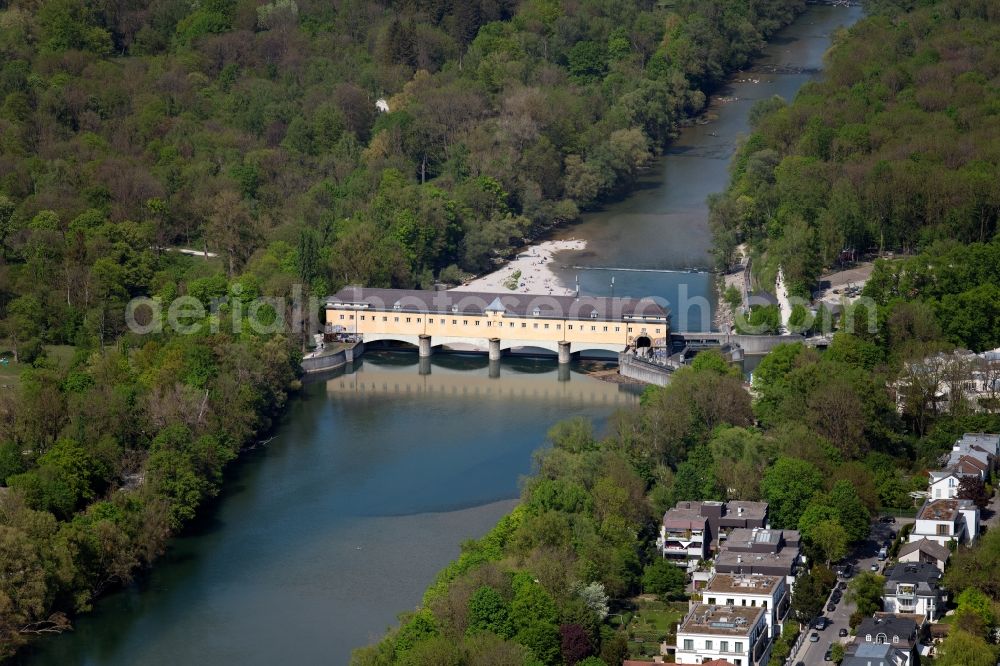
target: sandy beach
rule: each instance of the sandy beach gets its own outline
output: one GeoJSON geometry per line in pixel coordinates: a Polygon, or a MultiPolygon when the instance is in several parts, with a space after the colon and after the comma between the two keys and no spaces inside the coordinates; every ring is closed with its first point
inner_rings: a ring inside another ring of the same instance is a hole
{"type": "Polygon", "coordinates": [[[567,240],[549,240],[533,246],[527,247],[505,266],[499,269],[454,288],[450,291],[505,292],[538,295],[574,295],[574,289],[563,287],[552,270],[554,254],[559,251],[584,249],[587,243],[583,240],[569,239],[567,240]],[[516,289],[510,289],[508,285],[516,285],[516,289]],[[517,272],[521,273],[514,279],[517,272]]]}

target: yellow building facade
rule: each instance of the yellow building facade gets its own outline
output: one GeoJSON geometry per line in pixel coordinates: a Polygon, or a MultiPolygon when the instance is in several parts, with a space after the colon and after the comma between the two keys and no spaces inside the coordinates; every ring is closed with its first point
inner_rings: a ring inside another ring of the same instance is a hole
{"type": "Polygon", "coordinates": [[[542,296],[468,292],[373,289],[349,287],[328,298],[326,304],[327,331],[359,336],[365,341],[396,340],[421,346],[421,354],[436,346],[471,347],[490,351],[523,347],[536,347],[563,354],[591,350],[620,352],[629,347],[664,347],[669,334],[668,311],[651,299],[542,296]]]}

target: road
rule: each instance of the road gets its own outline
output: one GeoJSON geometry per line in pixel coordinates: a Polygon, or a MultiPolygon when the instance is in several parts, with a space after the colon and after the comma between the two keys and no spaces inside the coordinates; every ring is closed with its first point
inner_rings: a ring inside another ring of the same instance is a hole
{"type": "MultiPolygon", "coordinates": [[[[801,661],[808,666],[823,666],[833,663],[824,661],[825,653],[835,641],[848,642],[851,638],[839,638],[838,633],[841,628],[849,628],[849,619],[855,609],[855,605],[847,601],[845,589],[844,597],[833,612],[823,612],[830,623],[825,630],[807,629],[807,635],[816,632],[819,636],[819,641],[814,643],[807,639],[801,645],[798,651],[791,656],[787,663],[794,665],[801,661]]],[[[852,578],[860,572],[869,571],[872,564],[880,564],[880,574],[883,563],[877,561],[878,550],[890,539],[891,532],[897,531],[913,519],[897,518],[894,524],[873,523],[871,537],[858,547],[845,561],[853,565],[854,571],[852,578]]]]}

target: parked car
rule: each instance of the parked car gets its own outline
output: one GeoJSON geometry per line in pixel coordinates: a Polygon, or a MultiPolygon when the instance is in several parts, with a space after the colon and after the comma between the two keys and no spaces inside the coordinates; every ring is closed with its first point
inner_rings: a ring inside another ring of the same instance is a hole
{"type": "Polygon", "coordinates": [[[888,556],[886,547],[882,547],[879,551],[877,555],[877,560],[882,561],[886,560],[888,556]]]}
{"type": "Polygon", "coordinates": [[[809,639],[810,642],[819,642],[820,638],[818,633],[814,632],[810,634],[809,639]]]}
{"type": "Polygon", "coordinates": [[[828,662],[832,661],[832,649],[828,648],[824,656],[824,661],[828,662]]]}
{"type": "Polygon", "coordinates": [[[896,521],[895,517],[891,516],[883,516],[880,518],[880,522],[886,524],[891,524],[896,522],[896,521]]]}
{"type": "Polygon", "coordinates": [[[831,602],[830,604],[829,602],[826,608],[827,612],[834,612],[836,609],[836,604],[831,602]]]}
{"type": "Polygon", "coordinates": [[[847,628],[841,628],[838,633],[839,638],[840,637],[846,637],[850,634],[849,633],[847,628]]]}
{"type": "Polygon", "coordinates": [[[814,621],[813,625],[815,629],[824,630],[828,626],[829,622],[827,618],[821,616],[814,621]]]}
{"type": "Polygon", "coordinates": [[[870,570],[873,572],[878,572],[879,570],[879,565],[877,561],[870,566],[870,570]]]}
{"type": "Polygon", "coordinates": [[[846,590],[847,584],[845,581],[840,581],[837,585],[837,589],[838,591],[842,591],[846,590]]]}
{"type": "Polygon", "coordinates": [[[840,602],[842,598],[842,593],[838,590],[833,592],[831,599],[834,603],[840,603],[840,602]]]}

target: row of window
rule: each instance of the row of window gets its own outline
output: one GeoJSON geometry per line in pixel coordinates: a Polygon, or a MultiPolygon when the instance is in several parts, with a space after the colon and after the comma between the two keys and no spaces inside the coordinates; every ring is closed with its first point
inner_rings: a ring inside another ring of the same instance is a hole
{"type": "MultiPolygon", "coordinates": [[[[747,606],[756,607],[757,603],[757,599],[751,599],[749,605],[747,599],[741,599],[741,606],[747,606]]],[[[714,605],[718,603],[716,597],[708,597],[706,603],[714,605]]],[[[725,600],[725,605],[735,605],[733,597],[725,600]]],[[[762,599],[761,604],[762,608],[767,608],[767,601],[762,599]]]]}
{"type": "MultiPolygon", "coordinates": [[[[720,640],[718,650],[721,652],[730,653],[730,641],[726,640],[720,640]]],[[[732,643],[733,646],[732,653],[743,653],[743,641],[736,641],[732,643]]],[[[688,650],[694,650],[694,639],[683,639],[683,649],[688,650]]],[[[705,651],[714,650],[714,641],[706,638],[704,647],[705,651]]]]}
{"type": "MultiPolygon", "coordinates": [[[[405,323],[412,323],[412,317],[405,317],[405,323]]],[[[428,318],[428,324],[435,324],[435,318],[428,318]]],[[[352,314],[346,316],[348,320],[353,321],[355,316],[352,314]]],[[[468,326],[470,321],[462,319],[462,325],[468,326]]],[[[438,323],[442,324],[446,324],[448,320],[441,318],[438,323]]],[[[458,325],[458,320],[452,318],[451,325],[458,325]]],[[[382,322],[388,322],[388,316],[382,316],[382,322]]],[[[416,317],[416,323],[422,323],[422,317],[416,317]]],[[[527,328],[527,322],[521,322],[521,328],[527,328]]],[[[574,324],[567,325],[568,330],[574,330],[574,324]]],[[[609,326],[603,326],[603,332],[609,332],[609,326]]],[[[620,326],[614,326],[614,332],[620,332],[620,326]]],[[[590,331],[596,331],[597,327],[591,324],[590,331]]],[[[514,322],[509,322],[508,326],[512,328],[516,326],[514,322]]],[[[543,329],[549,329],[551,324],[545,323],[543,329]]],[[[345,315],[340,313],[339,320],[345,320],[345,315]]],[[[481,320],[474,320],[474,325],[479,326],[481,320]]],[[[401,319],[396,315],[393,320],[398,323],[401,319]]],[[[556,330],[561,330],[561,324],[555,324],[556,330]]],[[[487,326],[491,328],[493,321],[487,321],[487,326]]],[[[365,321],[366,315],[360,315],[360,320],[365,321]]],[[[654,334],[658,334],[662,331],[657,327],[654,334]]],[[[538,329],[540,324],[534,323],[533,328],[538,329]]],[[[632,334],[633,328],[628,326],[628,332],[632,334]]],[[[499,327],[503,326],[503,322],[497,322],[499,327]]],[[[579,330],[585,330],[582,324],[579,330]]],[[[375,316],[372,316],[372,321],[375,321],[375,316]]]]}

